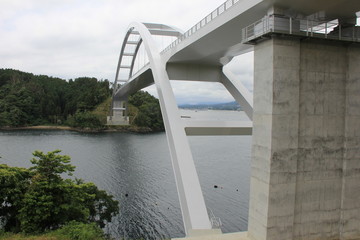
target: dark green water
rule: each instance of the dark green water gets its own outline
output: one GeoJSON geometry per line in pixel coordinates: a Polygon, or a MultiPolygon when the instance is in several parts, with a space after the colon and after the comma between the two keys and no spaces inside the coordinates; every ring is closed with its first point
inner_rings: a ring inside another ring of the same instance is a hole
{"type": "MultiPolygon", "coordinates": [[[[117,239],[159,239],[184,236],[181,214],[165,133],[149,134],[105,133],[80,133],[67,131],[24,130],[20,131],[0,131],[0,162],[13,166],[29,167],[33,150],[51,151],[55,149],[61,149],[63,154],[72,156],[72,164],[76,166],[75,176],[94,183],[114,196],[120,203],[120,213],[107,227],[105,231],[117,239]]],[[[226,137],[190,137],[189,139],[207,207],[212,210],[216,216],[221,218],[223,232],[243,231],[247,229],[248,202],[249,194],[251,136],[228,136],[226,137]],[[218,184],[218,188],[213,187],[218,184]]]]}

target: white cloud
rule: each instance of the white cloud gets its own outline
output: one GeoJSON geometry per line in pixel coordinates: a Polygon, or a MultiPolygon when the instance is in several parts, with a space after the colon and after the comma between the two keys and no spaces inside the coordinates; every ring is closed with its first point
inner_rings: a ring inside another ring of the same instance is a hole
{"type": "Polygon", "coordinates": [[[253,64],[254,60],[253,52],[251,52],[235,57],[228,65],[229,69],[233,72],[247,89],[251,92],[253,92],[253,76],[254,68],[253,64]]]}
{"type": "MultiPolygon", "coordinates": [[[[141,0],[126,1],[122,0],[29,0],[25,1],[19,0],[2,0],[0,11],[0,36],[0,68],[12,68],[37,74],[43,74],[68,79],[83,76],[89,76],[113,81],[119,54],[123,38],[130,23],[135,21],[165,23],[185,30],[189,29],[223,2],[225,0],[185,0],[181,1],[173,0],[157,0],[153,1],[141,0]]],[[[180,102],[188,97],[189,101],[195,102],[216,100],[223,101],[231,100],[224,89],[218,86],[199,83],[174,83],[174,89],[180,102]],[[190,93],[188,89],[194,89],[190,93]]],[[[231,68],[247,87],[251,86],[252,80],[252,71],[249,67],[252,63],[251,56],[241,60],[234,59],[231,68]]]]}

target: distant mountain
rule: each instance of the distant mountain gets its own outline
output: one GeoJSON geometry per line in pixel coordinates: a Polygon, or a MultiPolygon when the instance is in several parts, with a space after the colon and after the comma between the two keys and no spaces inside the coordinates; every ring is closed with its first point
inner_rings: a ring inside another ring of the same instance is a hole
{"type": "Polygon", "coordinates": [[[241,110],[241,108],[239,104],[235,101],[231,102],[225,103],[210,103],[194,104],[196,105],[190,104],[185,104],[179,105],[179,108],[186,109],[204,109],[223,110],[241,110]]]}

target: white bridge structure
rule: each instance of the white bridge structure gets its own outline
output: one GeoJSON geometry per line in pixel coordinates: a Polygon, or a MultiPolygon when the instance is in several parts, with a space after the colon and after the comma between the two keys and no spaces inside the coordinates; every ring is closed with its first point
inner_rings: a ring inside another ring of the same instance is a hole
{"type": "Polygon", "coordinates": [[[122,45],[114,84],[113,101],[108,123],[117,125],[128,124],[127,99],[129,95],[155,83],[159,98],[177,186],[185,230],[187,237],[221,234],[220,229],[213,229],[214,219],[210,219],[205,204],[187,137],[191,135],[253,135],[251,182],[248,232],[243,237],[257,240],[274,239],[360,239],[360,43],[360,28],[356,26],[357,13],[360,9],[360,0],[228,0],[186,32],[163,24],[147,23],[131,23],[122,45]],[[249,121],[198,121],[181,117],[169,80],[221,82],[247,114],[249,121]],[[254,94],[250,93],[226,66],[234,57],[254,50],[254,94]],[[161,52],[154,37],[159,35],[177,38],[161,52]],[[135,64],[141,56],[140,51],[142,45],[145,50],[147,60],[143,67],[136,69],[135,64]]]}

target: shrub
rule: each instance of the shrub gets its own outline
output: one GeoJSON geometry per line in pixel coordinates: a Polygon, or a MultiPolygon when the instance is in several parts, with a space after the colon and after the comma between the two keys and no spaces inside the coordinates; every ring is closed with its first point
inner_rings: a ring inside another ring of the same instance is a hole
{"type": "Polygon", "coordinates": [[[70,157],[65,155],[59,155],[60,150],[56,150],[45,154],[39,151],[32,153],[35,157],[30,162],[35,165],[28,169],[22,168],[10,167],[0,163],[0,204],[0,224],[5,231],[14,232],[39,233],[60,228],[70,222],[75,221],[85,223],[92,223],[96,224],[100,227],[104,227],[106,222],[110,222],[113,216],[117,214],[119,209],[118,202],[104,191],[98,189],[96,185],[92,183],[87,183],[78,179],[73,180],[61,178],[65,174],[71,175],[75,168],[70,163],[70,157]]]}
{"type": "Polygon", "coordinates": [[[89,112],[78,112],[73,116],[68,118],[67,124],[72,127],[87,128],[96,129],[100,129],[104,127],[104,126],[99,118],[95,115],[89,112]]]}
{"type": "Polygon", "coordinates": [[[92,240],[105,239],[104,234],[102,230],[94,223],[87,224],[79,222],[73,221],[71,221],[59,229],[48,235],[50,235],[68,238],[72,240],[92,240]]]}

